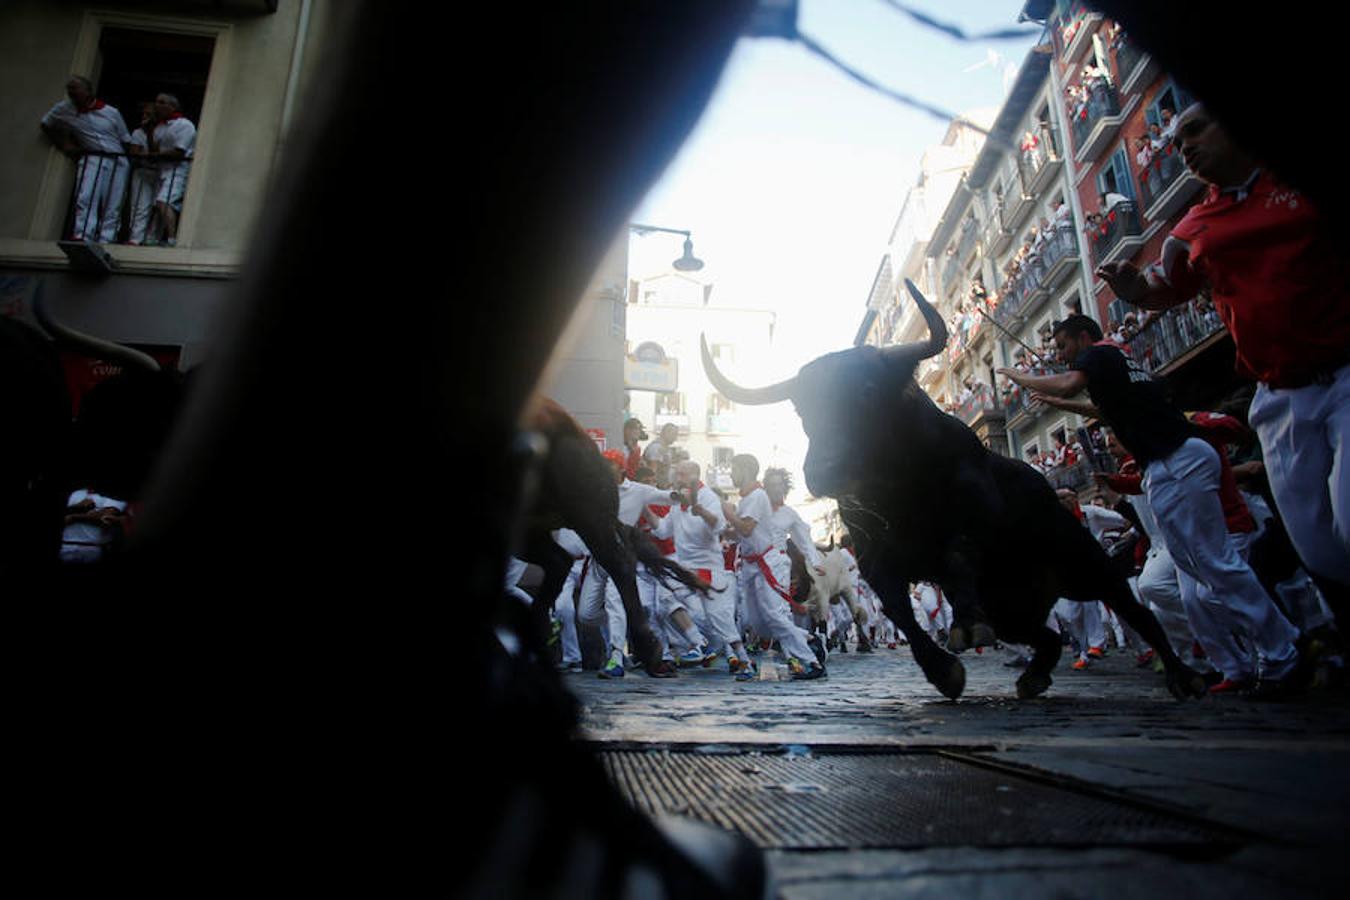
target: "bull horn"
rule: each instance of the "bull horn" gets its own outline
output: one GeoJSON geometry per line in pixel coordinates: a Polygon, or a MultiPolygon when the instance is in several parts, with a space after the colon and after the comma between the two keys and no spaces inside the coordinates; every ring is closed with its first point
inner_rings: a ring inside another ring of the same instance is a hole
{"type": "Polygon", "coordinates": [[[719,371],[711,354],[704,334],[700,334],[701,355],[704,370],[713,386],[725,397],[735,403],[747,405],[763,405],[790,400],[796,382],[796,378],[781,382],[762,388],[744,388],[733,383],[719,371]]]}
{"type": "Polygon", "coordinates": [[[911,364],[938,354],[945,346],[948,336],[946,325],[940,314],[926,299],[910,279],[906,279],[905,284],[922,314],[928,327],[930,335],[926,342],[916,342],[882,349],[883,357],[891,362],[911,364]]]}
{"type": "Polygon", "coordinates": [[[44,284],[39,280],[33,299],[33,314],[43,329],[49,333],[58,345],[67,347],[88,356],[112,362],[119,362],[127,366],[152,372],[160,372],[160,364],[148,355],[133,348],[85,334],[56,321],[48,310],[44,295],[44,284]]]}

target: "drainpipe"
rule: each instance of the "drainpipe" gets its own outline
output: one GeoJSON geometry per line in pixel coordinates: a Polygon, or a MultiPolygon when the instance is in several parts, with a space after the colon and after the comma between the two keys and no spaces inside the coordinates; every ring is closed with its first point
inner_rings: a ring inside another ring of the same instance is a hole
{"type": "Polygon", "coordinates": [[[284,152],[295,103],[303,60],[305,45],[309,27],[312,0],[302,0],[297,29],[285,91],[278,140],[278,148],[274,158],[273,169],[277,167],[284,152]]]}
{"type": "Polygon", "coordinates": [[[1070,152],[1071,134],[1063,116],[1063,86],[1061,82],[1057,55],[1050,61],[1050,73],[1053,102],[1049,103],[1052,125],[1059,133],[1067,178],[1063,186],[1072,211],[1076,236],[1080,249],[1080,293],[1085,314],[1098,321],[1096,296],[1092,289],[1093,279],[1091,263],[1091,250],[1084,239],[1083,226],[1086,220],[1076,188],[1078,169],[1074,155],[1070,152]]]}

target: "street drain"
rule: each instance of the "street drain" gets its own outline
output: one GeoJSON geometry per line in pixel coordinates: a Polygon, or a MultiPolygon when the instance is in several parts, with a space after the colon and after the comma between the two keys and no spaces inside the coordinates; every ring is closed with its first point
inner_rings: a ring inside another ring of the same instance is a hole
{"type": "Polygon", "coordinates": [[[1150,805],[1091,790],[1089,786],[995,766],[945,752],[818,752],[808,755],[746,750],[735,754],[694,752],[665,747],[650,749],[598,749],[598,755],[612,782],[631,805],[652,815],[667,813],[688,816],[740,833],[764,849],[913,848],[947,846],[1124,846],[1157,848],[1175,852],[1207,852],[1245,842],[1238,832],[1150,805]]]}

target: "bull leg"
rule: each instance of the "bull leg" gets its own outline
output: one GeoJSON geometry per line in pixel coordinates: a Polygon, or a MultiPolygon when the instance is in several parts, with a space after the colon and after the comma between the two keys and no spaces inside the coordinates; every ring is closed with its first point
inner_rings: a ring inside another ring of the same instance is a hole
{"type": "Polygon", "coordinates": [[[963,692],[966,678],[963,665],[956,657],[937,646],[915,619],[909,595],[909,582],[902,577],[886,574],[874,569],[865,576],[882,601],[884,611],[907,638],[913,655],[929,682],[950,699],[957,699],[963,692]]]}
{"type": "Polygon", "coordinates": [[[1043,694],[1050,686],[1052,682],[1051,673],[1057,664],[1062,654],[1062,643],[1059,634],[1048,627],[1042,626],[1032,635],[1029,643],[1033,651],[1033,658],[1022,675],[1017,679],[1016,686],[1019,699],[1029,699],[1043,694]]]}
{"type": "Polygon", "coordinates": [[[554,541],[548,531],[532,530],[527,534],[525,546],[520,556],[523,560],[539,565],[545,571],[540,590],[541,600],[530,606],[533,638],[540,653],[545,652],[550,630],[549,614],[557,597],[561,592],[573,562],[571,555],[554,541]]]}

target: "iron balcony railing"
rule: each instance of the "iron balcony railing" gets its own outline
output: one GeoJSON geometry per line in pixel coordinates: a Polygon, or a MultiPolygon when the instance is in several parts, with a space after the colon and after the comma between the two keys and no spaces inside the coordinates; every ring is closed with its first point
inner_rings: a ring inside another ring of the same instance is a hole
{"type": "Polygon", "coordinates": [[[1068,488],[1076,491],[1087,487],[1091,480],[1091,469],[1086,461],[1081,459],[1071,465],[1059,466],[1048,470],[1044,476],[1055,489],[1068,488]]]}
{"type": "Polygon", "coordinates": [[[1092,235],[1091,240],[1094,266],[1098,265],[1126,236],[1136,236],[1142,233],[1138,213],[1133,201],[1120,202],[1106,214],[1103,221],[1092,235]]]}
{"type": "Polygon", "coordinates": [[[1143,60],[1145,53],[1132,41],[1127,37],[1123,37],[1115,52],[1117,76],[1120,84],[1126,84],[1130,79],[1131,75],[1143,60]]]}
{"type": "Polygon", "coordinates": [[[979,383],[974,390],[971,397],[958,405],[955,412],[956,416],[967,425],[972,425],[981,415],[1002,414],[1002,408],[995,396],[992,388],[983,383],[979,383]]]}
{"type": "Polygon", "coordinates": [[[173,245],[181,224],[182,203],[190,174],[191,158],[176,161],[147,159],[129,154],[86,151],[75,162],[75,181],[62,229],[62,239],[137,245],[173,245]],[[163,221],[166,214],[173,216],[173,224],[163,221]]]}
{"type": "Polygon", "coordinates": [[[1082,148],[1099,120],[1104,117],[1119,114],[1120,110],[1118,95],[1115,89],[1103,80],[1097,80],[1089,90],[1086,103],[1071,111],[1075,147],[1082,148]]]}
{"type": "Polygon", "coordinates": [[[1197,299],[1180,306],[1174,307],[1146,322],[1143,328],[1126,342],[1134,359],[1151,372],[1157,372],[1225,327],[1214,307],[1207,300],[1197,299]]]}
{"type": "Polygon", "coordinates": [[[1055,134],[1049,124],[1042,122],[1034,134],[1034,146],[1028,147],[1024,144],[1020,150],[1019,164],[1024,184],[1032,184],[1037,174],[1048,163],[1061,158],[1055,134]]]}
{"type": "Polygon", "coordinates": [[[966,219],[962,227],[962,231],[958,242],[956,258],[964,263],[973,251],[979,235],[979,230],[975,219],[971,217],[966,219]]]}
{"type": "Polygon", "coordinates": [[[1173,145],[1169,144],[1154,155],[1148,166],[1139,172],[1138,178],[1143,209],[1149,210],[1161,195],[1187,171],[1179,152],[1173,145]]]}

